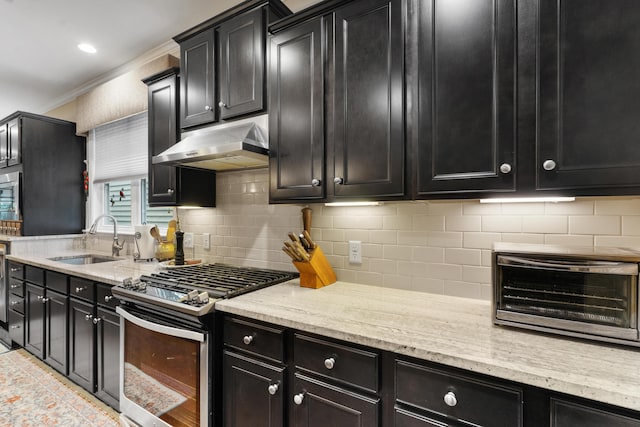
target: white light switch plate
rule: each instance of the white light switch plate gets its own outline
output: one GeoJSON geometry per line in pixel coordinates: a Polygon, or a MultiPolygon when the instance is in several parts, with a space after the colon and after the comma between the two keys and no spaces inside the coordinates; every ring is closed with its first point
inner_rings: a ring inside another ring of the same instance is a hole
{"type": "Polygon", "coordinates": [[[203,248],[206,249],[210,249],[210,233],[203,233],[203,248]]]}
{"type": "Polygon", "coordinates": [[[183,247],[186,248],[193,248],[194,246],[194,234],[192,233],[184,233],[183,243],[183,247]]]}
{"type": "Polygon", "coordinates": [[[349,263],[354,264],[361,264],[362,262],[362,256],[361,241],[349,241],[349,263]]]}

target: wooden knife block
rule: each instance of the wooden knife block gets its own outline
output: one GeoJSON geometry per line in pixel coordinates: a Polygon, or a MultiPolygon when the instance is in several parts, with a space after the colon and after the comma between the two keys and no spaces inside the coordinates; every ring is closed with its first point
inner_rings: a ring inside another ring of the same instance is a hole
{"type": "Polygon", "coordinates": [[[300,273],[300,286],[310,288],[316,289],[335,283],[337,279],[336,275],[319,246],[310,252],[310,260],[307,262],[303,262],[293,261],[294,265],[300,273]]]}

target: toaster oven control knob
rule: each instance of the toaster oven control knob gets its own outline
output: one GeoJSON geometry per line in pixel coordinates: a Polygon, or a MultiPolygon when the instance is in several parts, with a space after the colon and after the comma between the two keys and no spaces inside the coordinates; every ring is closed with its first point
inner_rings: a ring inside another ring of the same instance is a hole
{"type": "Polygon", "coordinates": [[[453,392],[449,391],[444,396],[444,400],[445,404],[451,407],[453,407],[457,405],[457,400],[456,396],[453,392]]]}
{"type": "Polygon", "coordinates": [[[543,161],[543,169],[547,171],[551,171],[555,169],[556,167],[557,166],[555,161],[550,159],[543,161]]]}
{"type": "Polygon", "coordinates": [[[268,388],[268,393],[271,395],[275,395],[277,392],[279,388],[279,384],[270,384],[268,388]]]}
{"type": "Polygon", "coordinates": [[[296,405],[300,405],[303,403],[304,397],[304,393],[300,393],[295,395],[293,400],[296,405]]]}
{"type": "Polygon", "coordinates": [[[253,336],[251,335],[247,335],[243,337],[243,343],[246,345],[250,345],[253,341],[253,336]]]}
{"type": "Polygon", "coordinates": [[[333,357],[331,357],[324,360],[324,366],[328,369],[330,370],[334,368],[335,364],[335,358],[333,357]]]}

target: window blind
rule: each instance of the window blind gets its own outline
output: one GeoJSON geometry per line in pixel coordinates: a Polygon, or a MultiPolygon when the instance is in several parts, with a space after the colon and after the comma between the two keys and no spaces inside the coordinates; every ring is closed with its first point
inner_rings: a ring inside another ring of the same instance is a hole
{"type": "Polygon", "coordinates": [[[147,112],[145,112],[97,127],[93,131],[94,154],[93,177],[93,182],[102,183],[116,179],[145,177],[148,172],[147,112]]]}

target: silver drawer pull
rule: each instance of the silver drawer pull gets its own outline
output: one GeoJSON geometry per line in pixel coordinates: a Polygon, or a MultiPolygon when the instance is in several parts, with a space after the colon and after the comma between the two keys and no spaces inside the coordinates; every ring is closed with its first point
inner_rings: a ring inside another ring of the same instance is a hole
{"type": "Polygon", "coordinates": [[[85,287],[77,287],[75,288],[75,292],[78,293],[85,291],[87,289],[86,285],[85,287]]]}
{"type": "Polygon", "coordinates": [[[113,296],[109,295],[108,295],[104,297],[104,301],[108,303],[109,302],[113,299],[113,296]]]}
{"type": "Polygon", "coordinates": [[[11,290],[12,289],[16,289],[20,287],[22,285],[16,284],[12,284],[14,285],[10,285],[11,290]]]}
{"type": "Polygon", "coordinates": [[[279,384],[270,384],[268,388],[268,393],[271,395],[275,395],[277,392],[279,388],[279,384]]]}
{"type": "Polygon", "coordinates": [[[444,396],[444,400],[445,404],[451,407],[453,407],[457,405],[457,400],[456,396],[453,392],[449,391],[444,396]]]}
{"type": "Polygon", "coordinates": [[[95,318],[94,317],[92,321],[94,325],[97,325],[102,319],[98,317],[95,318]]]}
{"type": "Polygon", "coordinates": [[[335,358],[331,357],[324,360],[324,366],[328,369],[330,370],[334,368],[335,364],[335,358]]]}
{"type": "Polygon", "coordinates": [[[90,314],[86,314],[88,315],[85,315],[85,320],[89,321],[90,320],[94,317],[90,314]]]}
{"type": "Polygon", "coordinates": [[[304,393],[298,393],[300,394],[296,394],[293,399],[295,404],[297,405],[301,405],[303,403],[304,397],[304,393]]]}
{"type": "Polygon", "coordinates": [[[243,337],[243,343],[246,345],[250,345],[253,341],[253,336],[251,335],[247,335],[243,337]]]}

